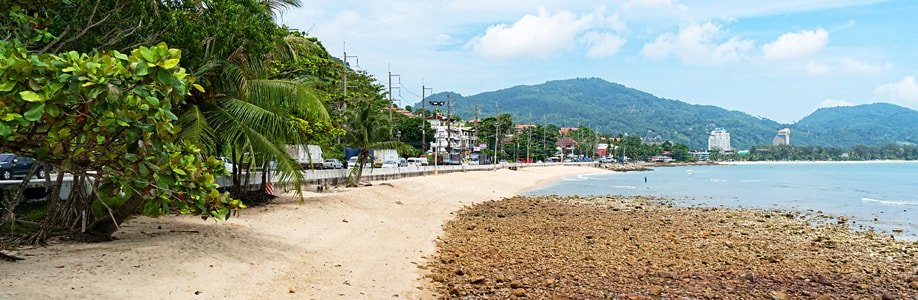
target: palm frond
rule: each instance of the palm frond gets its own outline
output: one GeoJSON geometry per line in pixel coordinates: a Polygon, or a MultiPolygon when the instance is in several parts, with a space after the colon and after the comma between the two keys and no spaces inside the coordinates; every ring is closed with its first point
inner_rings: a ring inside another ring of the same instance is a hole
{"type": "Polygon", "coordinates": [[[277,169],[280,174],[280,182],[288,182],[290,179],[295,186],[300,186],[304,180],[304,177],[299,166],[289,155],[286,151],[286,145],[284,142],[274,138],[270,138],[265,134],[254,129],[240,119],[236,118],[235,114],[228,110],[219,107],[213,110],[213,115],[224,120],[224,127],[232,127],[234,132],[239,134],[231,133],[223,137],[233,145],[244,145],[243,149],[248,148],[249,158],[256,159],[256,153],[262,154],[266,157],[274,157],[277,161],[277,169]]]}
{"type": "Polygon", "coordinates": [[[208,123],[204,114],[199,106],[193,104],[188,106],[184,112],[179,118],[178,122],[181,129],[178,137],[182,140],[191,143],[203,150],[207,153],[212,155],[216,153],[215,137],[211,127],[208,123]]]}
{"type": "Polygon", "coordinates": [[[247,92],[245,100],[259,106],[266,107],[273,107],[289,111],[294,114],[320,120],[327,120],[329,115],[323,104],[313,91],[309,86],[299,81],[287,80],[248,80],[247,92]]]}

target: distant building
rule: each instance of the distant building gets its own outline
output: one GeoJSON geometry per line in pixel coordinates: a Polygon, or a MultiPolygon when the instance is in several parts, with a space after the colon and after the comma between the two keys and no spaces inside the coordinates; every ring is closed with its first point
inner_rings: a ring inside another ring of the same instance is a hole
{"type": "Polygon", "coordinates": [[[790,130],[789,128],[785,128],[780,130],[779,130],[777,134],[774,138],[773,141],[773,145],[790,145],[790,130]]]}
{"type": "Polygon", "coordinates": [[[606,143],[601,143],[597,144],[597,155],[600,157],[606,157],[609,153],[609,151],[608,150],[610,145],[606,143]]]}
{"type": "Polygon", "coordinates": [[[723,128],[717,128],[710,133],[708,144],[708,151],[723,151],[725,152],[733,150],[731,143],[730,133],[723,128]]]}
{"type": "Polygon", "coordinates": [[[710,153],[706,151],[703,152],[699,151],[692,151],[688,153],[694,157],[696,161],[708,161],[710,158],[710,153]]]}
{"type": "Polygon", "coordinates": [[[517,135],[518,135],[526,129],[532,128],[536,128],[538,126],[531,124],[516,124],[514,127],[514,134],[517,135]]]}
{"type": "Polygon", "coordinates": [[[562,136],[566,136],[572,132],[578,130],[578,128],[560,128],[559,130],[559,134],[562,136]]]}
{"type": "Polygon", "coordinates": [[[434,155],[443,162],[458,163],[466,160],[470,158],[472,153],[480,151],[479,140],[475,128],[453,118],[448,119],[441,114],[437,114],[426,118],[433,131],[433,141],[429,141],[429,146],[427,153],[434,155]]]}

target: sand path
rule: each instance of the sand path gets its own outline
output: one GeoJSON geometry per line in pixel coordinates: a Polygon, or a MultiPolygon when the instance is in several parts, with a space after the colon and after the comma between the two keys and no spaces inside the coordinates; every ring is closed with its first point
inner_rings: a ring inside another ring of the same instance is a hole
{"type": "Polygon", "coordinates": [[[403,179],[373,186],[330,193],[309,195],[303,204],[289,196],[269,206],[248,209],[240,217],[221,224],[186,216],[155,218],[140,217],[127,222],[117,235],[118,241],[96,244],[63,243],[47,247],[21,251],[27,260],[15,263],[0,262],[0,298],[12,299],[61,298],[80,298],[159,299],[163,298],[330,299],[428,298],[429,292],[422,290],[421,270],[416,267],[436,251],[434,241],[442,232],[441,224],[464,205],[515,195],[544,182],[575,174],[602,172],[594,168],[578,167],[546,167],[524,169],[461,173],[403,179]]]}

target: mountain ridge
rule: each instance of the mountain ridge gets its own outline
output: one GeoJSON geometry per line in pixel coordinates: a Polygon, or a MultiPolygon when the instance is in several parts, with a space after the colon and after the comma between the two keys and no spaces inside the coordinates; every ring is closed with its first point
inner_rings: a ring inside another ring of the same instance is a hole
{"type": "Polygon", "coordinates": [[[533,123],[549,123],[564,127],[586,126],[594,128],[603,133],[625,133],[658,138],[687,144],[694,149],[706,149],[708,136],[711,130],[718,127],[726,128],[731,134],[732,143],[735,148],[744,149],[757,145],[769,145],[778,130],[786,127],[791,128],[792,144],[802,145],[847,147],[859,144],[875,146],[890,143],[918,143],[917,134],[883,134],[873,138],[865,139],[861,136],[879,130],[889,132],[894,127],[883,122],[884,114],[896,114],[897,125],[915,129],[910,132],[918,132],[918,111],[886,103],[877,106],[865,105],[835,108],[822,108],[793,124],[784,124],[736,110],[730,110],[711,105],[691,104],[683,101],[658,97],[650,93],[598,78],[576,78],[550,81],[540,84],[515,86],[468,96],[453,92],[442,92],[428,96],[428,100],[445,101],[449,94],[453,112],[466,120],[475,117],[474,104],[479,105],[479,116],[483,118],[494,115],[495,110],[512,115],[516,124],[530,123],[529,116],[531,112],[533,123]],[[844,134],[849,128],[842,119],[852,117],[857,121],[857,134],[844,134]],[[882,126],[870,126],[871,122],[882,126]]]}

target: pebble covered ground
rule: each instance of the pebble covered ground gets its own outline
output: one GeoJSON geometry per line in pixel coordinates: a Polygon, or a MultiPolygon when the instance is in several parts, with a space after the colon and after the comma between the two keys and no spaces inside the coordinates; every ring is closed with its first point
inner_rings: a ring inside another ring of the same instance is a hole
{"type": "Polygon", "coordinates": [[[899,241],[871,232],[856,232],[841,224],[795,212],[673,207],[664,200],[644,197],[516,197],[477,204],[461,210],[453,220],[444,225],[445,233],[437,242],[439,252],[424,265],[432,289],[443,298],[478,299],[484,298],[577,299],[918,299],[918,242],[899,241]]]}

